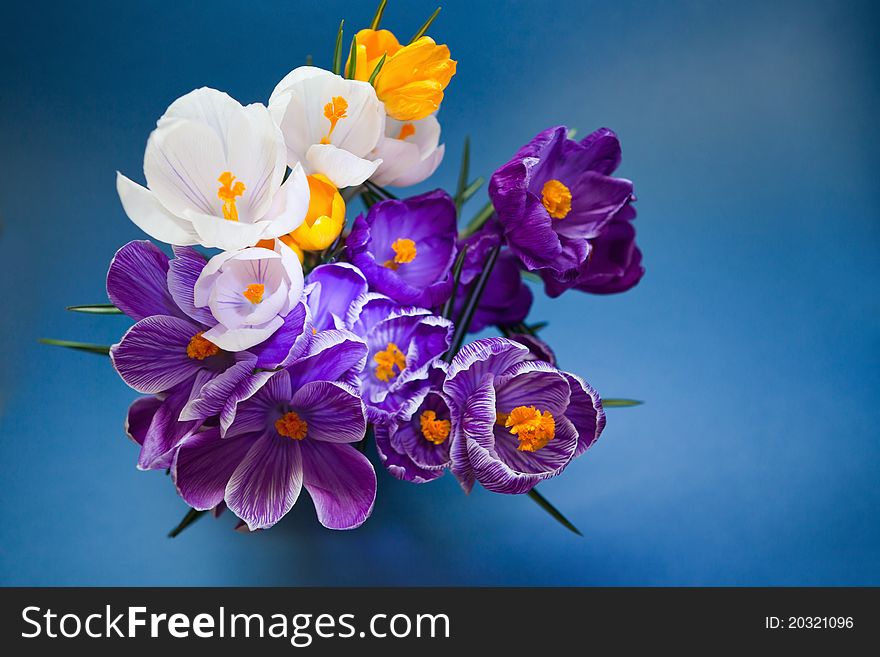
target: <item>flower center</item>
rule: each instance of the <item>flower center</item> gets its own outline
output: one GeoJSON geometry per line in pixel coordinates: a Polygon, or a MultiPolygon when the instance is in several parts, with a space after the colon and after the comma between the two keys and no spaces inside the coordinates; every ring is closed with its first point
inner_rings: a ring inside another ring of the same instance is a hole
{"type": "Polygon", "coordinates": [[[249,284],[242,294],[249,302],[255,305],[262,302],[265,289],[264,285],[259,283],[249,284]]]}
{"type": "Polygon", "coordinates": [[[416,131],[415,126],[411,123],[404,123],[400,128],[399,132],[396,139],[400,140],[404,140],[408,137],[414,135],[416,131]]]}
{"type": "Polygon", "coordinates": [[[436,419],[436,413],[432,410],[424,410],[420,417],[420,422],[421,432],[424,438],[435,445],[440,445],[448,438],[451,426],[449,420],[440,420],[436,419]]]}
{"type": "Polygon", "coordinates": [[[413,240],[405,238],[399,238],[392,243],[391,247],[395,253],[394,258],[383,263],[385,267],[396,271],[400,265],[412,262],[415,258],[417,254],[416,244],[413,240]]]}
{"type": "Polygon", "coordinates": [[[381,381],[388,382],[405,369],[406,363],[404,354],[395,343],[389,343],[386,349],[375,354],[374,359],[377,364],[375,371],[376,377],[381,381]],[[395,367],[399,370],[395,373],[395,367]]]}
{"type": "Polygon", "coordinates": [[[560,181],[555,179],[551,179],[546,182],[542,189],[542,203],[550,216],[556,219],[563,219],[571,210],[571,206],[572,196],[569,188],[560,181]]]}
{"type": "Polygon", "coordinates": [[[288,437],[295,440],[301,440],[305,438],[308,430],[308,425],[306,421],[300,418],[296,412],[290,411],[275,421],[275,427],[278,433],[282,436],[288,437]]]}
{"type": "Polygon", "coordinates": [[[229,171],[224,171],[217,180],[221,183],[217,193],[219,198],[223,201],[223,205],[222,209],[224,218],[231,221],[238,221],[238,213],[236,205],[236,198],[243,195],[246,188],[245,184],[240,181],[235,181],[236,177],[229,171]]]}
{"type": "Polygon", "coordinates": [[[208,357],[216,355],[221,350],[218,346],[203,337],[203,332],[197,332],[191,339],[187,346],[186,351],[188,357],[192,359],[203,360],[208,357]]]}
{"type": "Polygon", "coordinates": [[[532,452],[536,451],[544,447],[555,435],[555,420],[549,411],[541,412],[533,406],[520,406],[515,408],[508,414],[498,413],[497,422],[509,428],[511,434],[515,435],[519,440],[518,450],[532,452]]]}
{"type": "Polygon", "coordinates": [[[333,132],[339,120],[347,117],[348,104],[345,98],[341,96],[334,96],[329,103],[325,105],[323,110],[324,116],[330,121],[330,128],[326,135],[320,140],[320,144],[331,144],[330,140],[333,132]]]}

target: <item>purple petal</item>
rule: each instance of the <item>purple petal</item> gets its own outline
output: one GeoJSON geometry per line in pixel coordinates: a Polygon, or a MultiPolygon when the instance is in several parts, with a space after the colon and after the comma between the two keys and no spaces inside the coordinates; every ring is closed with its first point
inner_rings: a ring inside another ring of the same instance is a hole
{"type": "Polygon", "coordinates": [[[361,339],[351,332],[342,330],[328,330],[317,333],[311,341],[308,354],[292,363],[288,368],[295,388],[301,386],[310,381],[322,380],[329,381],[342,380],[347,383],[352,384],[356,382],[356,378],[366,363],[367,347],[361,339]]]}
{"type": "Polygon", "coordinates": [[[376,495],[376,476],[372,465],[366,457],[350,445],[306,440],[302,440],[303,483],[312,498],[319,521],[324,526],[331,529],[352,529],[361,525],[371,515],[376,495]]]}
{"type": "Polygon", "coordinates": [[[563,414],[568,406],[570,398],[570,387],[565,377],[551,365],[540,361],[525,361],[515,365],[502,376],[497,377],[495,381],[497,408],[506,413],[519,406],[533,406],[542,411],[549,411],[555,416],[563,414]]]}
{"type": "Polygon", "coordinates": [[[110,356],[114,367],[122,378],[129,386],[142,393],[153,394],[167,390],[195,374],[202,367],[203,361],[187,357],[187,347],[191,339],[201,329],[190,320],[167,316],[152,316],[140,320],[126,332],[121,341],[111,347],[110,356]]]}
{"type": "Polygon", "coordinates": [[[374,428],[374,432],[377,451],[383,464],[391,475],[400,480],[416,483],[426,483],[443,475],[443,469],[429,470],[418,466],[405,454],[397,451],[391,445],[388,427],[379,425],[374,428]]]}
{"type": "Polygon", "coordinates": [[[185,317],[168,292],[167,275],[169,267],[169,259],[161,250],[149,241],[132,241],[118,250],[110,264],[106,284],[108,296],[113,303],[128,316],[136,320],[140,320],[153,315],[168,315],[176,317],[185,317]]]}
{"type": "Polygon", "coordinates": [[[287,365],[304,353],[308,346],[310,337],[305,330],[307,311],[304,303],[300,302],[284,317],[284,323],[267,340],[249,350],[257,356],[256,367],[268,369],[287,365]]]}
{"type": "Polygon", "coordinates": [[[583,139],[580,143],[583,155],[582,167],[606,175],[612,174],[620,164],[621,158],[621,145],[616,135],[612,130],[605,128],[600,128],[583,139]]]}
{"type": "Polygon", "coordinates": [[[205,258],[197,251],[190,247],[173,246],[175,257],[170,261],[167,276],[167,287],[176,304],[192,319],[206,326],[214,326],[217,322],[207,307],[195,308],[193,297],[195,284],[206,264],[205,258]]]}
{"type": "Polygon", "coordinates": [[[500,374],[527,357],[528,349],[518,343],[502,338],[485,338],[466,345],[458,352],[450,365],[443,389],[447,396],[462,401],[480,384],[486,376],[500,374]]]}
{"type": "Polygon", "coordinates": [[[188,401],[193,390],[203,382],[207,373],[203,372],[195,377],[195,381],[186,381],[176,386],[170,391],[157,409],[145,435],[138,462],[138,468],[142,470],[164,469],[170,466],[173,456],[173,451],[183,439],[198,429],[202,420],[178,422],[181,411],[188,401]]]}
{"type": "Polygon", "coordinates": [[[363,273],[354,266],[347,263],[333,263],[316,267],[308,276],[309,286],[308,303],[311,310],[315,329],[319,331],[341,327],[349,308],[354,300],[368,291],[367,283],[363,273]]]}
{"type": "Polygon", "coordinates": [[[457,403],[453,399],[451,404],[452,422],[455,433],[450,452],[452,471],[466,492],[470,492],[474,482],[475,474],[468,448],[468,443],[475,442],[491,445],[493,437],[492,433],[496,417],[495,392],[491,376],[486,376],[468,396],[457,403]]]}
{"type": "Polygon", "coordinates": [[[298,441],[282,437],[273,432],[267,432],[256,440],[232,475],[226,487],[225,500],[228,507],[240,518],[246,522],[251,530],[271,527],[281,519],[294,505],[299,495],[303,482],[303,458],[298,441]]]}
{"type": "Polygon", "coordinates": [[[219,414],[229,400],[236,397],[236,391],[243,381],[253,375],[256,359],[253,355],[246,352],[235,352],[233,364],[229,367],[215,376],[204,385],[182,410],[181,419],[185,420],[204,419],[219,414]]]}
{"type": "Polygon", "coordinates": [[[570,384],[571,392],[571,400],[565,415],[572,423],[578,433],[578,442],[575,456],[578,456],[588,449],[600,436],[605,426],[606,416],[598,392],[580,377],[570,373],[562,372],[570,384]]]}
{"type": "Polygon", "coordinates": [[[350,443],[360,441],[364,437],[366,430],[365,408],[360,398],[353,389],[341,384],[324,381],[314,381],[305,384],[294,393],[290,405],[308,425],[307,438],[320,441],[340,443],[350,443]]]}
{"type": "Polygon", "coordinates": [[[244,436],[224,440],[220,436],[218,427],[212,427],[189,436],[181,445],[175,455],[172,466],[172,477],[180,495],[189,505],[198,510],[212,509],[222,503],[229,480],[255,441],[256,435],[244,436]]]}
{"type": "Polygon", "coordinates": [[[145,437],[156,411],[162,403],[161,398],[154,396],[146,396],[138,398],[130,405],[125,424],[125,431],[129,438],[139,445],[143,445],[145,437]]]}

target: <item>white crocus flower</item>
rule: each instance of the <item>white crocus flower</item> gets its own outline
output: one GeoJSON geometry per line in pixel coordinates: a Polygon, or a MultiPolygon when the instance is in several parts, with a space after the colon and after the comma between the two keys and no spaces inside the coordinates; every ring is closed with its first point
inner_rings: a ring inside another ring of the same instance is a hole
{"type": "Polygon", "coordinates": [[[378,185],[403,187],[416,184],[426,179],[436,170],[443,158],[445,150],[445,145],[438,146],[441,132],[439,123],[434,115],[430,115],[418,121],[399,121],[389,117],[386,121],[385,135],[378,143],[370,157],[382,162],[370,179],[378,185]]]}
{"type": "Polygon", "coordinates": [[[309,201],[309,189],[302,167],[295,164],[289,178],[282,183],[287,164],[283,135],[272,120],[267,107],[261,104],[243,106],[224,92],[202,87],[176,100],[159,120],[147,143],[144,159],[146,188],[117,173],[117,189],[125,211],[133,222],[153,238],[174,245],[196,245],[232,250],[254,245],[262,239],[273,238],[289,233],[300,225],[305,218],[309,201]]]}
{"type": "Polygon", "coordinates": [[[282,326],[285,317],[301,299],[304,284],[302,268],[298,259],[292,250],[276,240],[274,250],[258,247],[220,253],[209,260],[196,281],[194,288],[194,306],[209,308],[217,324],[204,333],[203,337],[226,351],[239,351],[248,349],[264,341],[282,326]]]}
{"type": "Polygon", "coordinates": [[[315,67],[305,66],[292,70],[276,87],[269,100],[269,108],[273,118],[280,127],[287,147],[288,163],[302,162],[307,174],[324,174],[338,189],[361,184],[373,174],[380,163],[367,158],[382,136],[385,122],[385,110],[370,83],[348,79],[315,67]]]}

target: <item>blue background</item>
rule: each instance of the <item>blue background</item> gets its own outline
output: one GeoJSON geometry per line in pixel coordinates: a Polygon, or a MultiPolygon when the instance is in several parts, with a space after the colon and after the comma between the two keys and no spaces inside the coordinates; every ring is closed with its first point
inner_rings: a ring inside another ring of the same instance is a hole
{"type": "MultiPolygon", "coordinates": [[[[586,131],[605,125],[618,131],[625,147],[621,174],[634,180],[639,198],[637,228],[648,271],[642,283],[627,295],[537,300],[530,319],[551,321],[546,333],[564,367],[583,374],[606,395],[647,399],[642,408],[610,410],[607,430],[597,445],[541,490],[585,532],[585,539],[567,533],[527,499],[477,491],[465,497],[450,476],[427,486],[407,485],[382,474],[375,514],[361,530],[337,533],[319,528],[306,495],[279,527],[251,536],[234,533],[232,516],[202,520],[174,541],[164,537],[186,510],[165,475],[135,470],[136,448],[122,436],[124,411],[134,396],[101,357],[37,345],[39,335],[113,343],[129,323],[122,317],[90,317],[64,312],[66,304],[103,302],[106,265],[119,245],[144,236],[125,217],[114,190],[116,168],[141,181],[143,146],[155,121],[174,98],[202,84],[224,89],[243,102],[265,101],[277,81],[312,52],[318,65],[328,65],[338,20],[362,27],[372,15],[373,2],[14,3],[5,8],[0,53],[0,234],[2,374],[0,392],[0,583],[9,585],[286,584],[676,584],[880,584],[880,405],[880,302],[880,263],[877,18],[868,2],[448,2],[431,31],[461,63],[440,115],[449,155],[431,184],[453,187],[464,134],[473,137],[473,171],[488,175],[538,130],[561,122],[586,131]]],[[[392,0],[383,24],[407,38],[434,8],[432,2],[392,0]]]]}

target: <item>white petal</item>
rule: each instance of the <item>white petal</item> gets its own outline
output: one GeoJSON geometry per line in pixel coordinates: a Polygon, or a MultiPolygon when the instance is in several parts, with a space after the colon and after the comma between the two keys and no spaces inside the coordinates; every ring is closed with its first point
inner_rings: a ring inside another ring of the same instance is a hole
{"type": "Polygon", "coordinates": [[[215,326],[204,333],[204,337],[226,351],[234,352],[246,350],[264,341],[282,326],[284,322],[282,318],[277,316],[265,325],[257,327],[243,327],[230,330],[220,325],[215,326]]]}
{"type": "Polygon", "coordinates": [[[382,163],[371,177],[372,181],[381,186],[391,185],[408,170],[418,165],[422,157],[417,145],[404,140],[383,137],[370,156],[382,163]]]}
{"type": "Polygon", "coordinates": [[[416,131],[404,140],[408,143],[413,143],[417,145],[423,158],[427,157],[438,147],[440,138],[441,128],[436,116],[432,114],[418,121],[401,121],[388,117],[386,120],[385,137],[397,138],[403,125],[410,124],[416,131]]]}
{"type": "Polygon", "coordinates": [[[274,123],[267,108],[260,104],[253,104],[240,109],[235,121],[230,122],[226,132],[227,169],[246,185],[245,191],[237,204],[240,221],[253,223],[263,217],[269,209],[280,186],[286,167],[286,151],[281,131],[274,123]]]}
{"type": "Polygon", "coordinates": [[[124,209],[132,222],[153,238],[159,241],[174,245],[183,246],[198,244],[199,239],[191,223],[184,218],[176,216],[167,210],[158,200],[151,191],[127,178],[117,171],[117,190],[124,209]]]}
{"type": "Polygon", "coordinates": [[[427,157],[406,170],[398,177],[393,182],[384,183],[391,186],[403,187],[417,184],[431,176],[441,163],[445,152],[445,145],[441,145],[427,157]]]}
{"type": "Polygon", "coordinates": [[[361,184],[373,174],[381,163],[381,160],[371,161],[358,157],[345,150],[329,145],[315,144],[309,148],[306,158],[306,162],[310,170],[316,173],[321,173],[331,180],[337,188],[342,188],[361,184]]]}
{"type": "Polygon", "coordinates": [[[265,236],[270,237],[277,237],[291,232],[301,225],[307,214],[310,198],[310,193],[306,176],[301,164],[297,163],[293,168],[288,178],[281,186],[275,195],[272,205],[262,220],[270,224],[265,230],[265,236]]]}
{"type": "Polygon", "coordinates": [[[254,245],[266,236],[262,233],[269,224],[260,222],[256,224],[251,224],[226,220],[220,217],[185,211],[183,217],[191,221],[202,245],[209,248],[217,248],[227,251],[235,250],[254,245]]]}
{"type": "Polygon", "coordinates": [[[288,150],[288,163],[292,165],[305,160],[308,149],[322,140],[329,132],[330,122],[324,115],[324,106],[337,96],[343,97],[348,104],[345,117],[339,120],[330,138],[330,143],[346,150],[358,157],[363,157],[373,149],[384,131],[385,112],[384,106],[378,99],[372,86],[365,82],[345,79],[330,72],[313,67],[301,67],[288,74],[276,87],[269,101],[271,115],[281,127],[288,150]]]}
{"type": "Polygon", "coordinates": [[[144,171],[148,187],[171,212],[182,215],[185,210],[222,216],[222,203],[216,194],[221,184],[216,180],[225,167],[225,157],[222,142],[208,125],[184,119],[162,120],[159,127],[150,135],[144,157],[144,171]]]}

